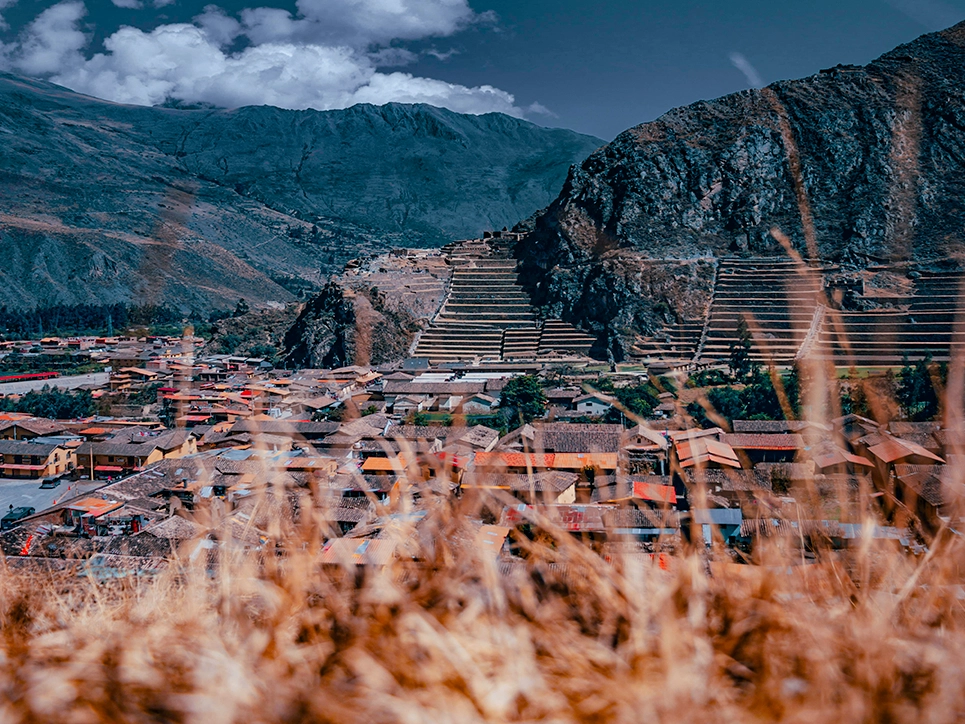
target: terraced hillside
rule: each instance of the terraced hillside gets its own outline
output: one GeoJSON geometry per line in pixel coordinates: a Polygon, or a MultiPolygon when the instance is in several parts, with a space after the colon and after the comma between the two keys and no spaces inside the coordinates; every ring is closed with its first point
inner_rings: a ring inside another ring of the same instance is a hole
{"type": "Polygon", "coordinates": [[[790,250],[815,269],[832,263],[856,275],[882,266],[920,273],[920,284],[890,309],[870,299],[866,306],[842,307],[844,329],[868,349],[862,359],[894,358],[895,353],[946,352],[952,338],[942,336],[950,311],[928,277],[952,272],[945,260],[965,260],[965,22],[899,47],[863,67],[838,66],[801,80],[789,80],[676,109],[655,120],[627,130],[571,171],[557,200],[525,226],[529,234],[516,248],[523,280],[534,302],[546,316],[557,316],[596,336],[595,353],[619,361],[636,355],[705,360],[721,359],[736,327],[737,314],[753,315],[762,337],[753,354],[788,362],[802,343],[842,359],[848,354],[829,350],[811,285],[806,279],[790,294],[779,271],[790,250]],[[724,274],[737,257],[774,258],[774,264],[742,276],[740,268],[724,274]],[[715,267],[723,270],[712,310],[707,310],[715,267]],[[695,344],[696,323],[710,316],[705,336],[695,344]]]}
{"type": "Polygon", "coordinates": [[[786,367],[802,356],[832,360],[838,366],[893,366],[928,356],[940,361],[949,360],[954,350],[965,351],[965,326],[963,322],[965,274],[960,270],[917,269],[910,264],[882,265],[862,270],[825,262],[807,264],[780,257],[720,258],[714,286],[706,316],[667,326],[656,335],[642,339],[632,348],[632,357],[684,367],[726,363],[738,338],[738,320],[746,319],[752,338],[751,359],[786,367]]]}
{"type": "Polygon", "coordinates": [[[496,238],[461,242],[447,248],[453,275],[445,301],[429,327],[419,336],[414,355],[437,362],[473,359],[531,359],[554,354],[587,355],[593,341],[591,337],[558,320],[549,320],[540,325],[528,296],[518,282],[515,259],[511,256],[511,239],[496,238]]]}
{"type": "MultiPolygon", "coordinates": [[[[963,318],[963,284],[965,277],[961,272],[924,272],[915,278],[907,296],[889,298],[888,305],[862,311],[834,310],[824,315],[812,352],[819,357],[832,359],[836,364],[862,366],[900,364],[904,359],[915,360],[929,355],[938,361],[948,361],[953,353],[961,354],[965,349],[965,326],[963,318]]],[[[864,295],[858,295],[855,300],[861,302],[864,295]]]]}

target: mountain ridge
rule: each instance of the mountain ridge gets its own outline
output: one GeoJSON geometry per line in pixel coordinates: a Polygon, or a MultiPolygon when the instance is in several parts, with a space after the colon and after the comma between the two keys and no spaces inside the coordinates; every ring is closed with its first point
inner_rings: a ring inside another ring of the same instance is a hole
{"type": "Polygon", "coordinates": [[[290,111],[263,106],[230,110],[154,108],[114,104],[37,80],[0,72],[0,135],[7,147],[0,161],[0,240],[11,262],[0,270],[0,304],[20,308],[46,303],[151,302],[199,310],[232,307],[241,296],[256,304],[290,301],[320,288],[350,259],[400,246],[434,246],[498,223],[505,226],[551,201],[572,162],[581,160],[600,140],[563,130],[546,130],[527,121],[491,114],[478,119],[427,106],[358,107],[345,111],[290,111]],[[517,190],[504,180],[512,175],[520,178],[517,190]]]}

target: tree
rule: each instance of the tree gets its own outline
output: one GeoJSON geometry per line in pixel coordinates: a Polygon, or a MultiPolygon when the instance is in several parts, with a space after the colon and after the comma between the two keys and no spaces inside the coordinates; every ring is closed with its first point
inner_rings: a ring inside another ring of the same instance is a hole
{"type": "Polygon", "coordinates": [[[511,415],[510,421],[518,420],[523,423],[527,423],[544,414],[548,402],[538,377],[531,375],[525,375],[511,378],[504,387],[501,394],[500,404],[504,411],[511,415]]]}
{"type": "Polygon", "coordinates": [[[0,409],[25,413],[38,417],[54,419],[71,419],[91,416],[95,411],[95,406],[93,398],[90,392],[85,390],[72,393],[65,392],[45,385],[40,391],[32,390],[16,401],[9,398],[3,398],[0,402],[0,409]]]}
{"type": "Polygon", "coordinates": [[[936,389],[936,382],[940,383],[944,373],[944,369],[932,363],[930,356],[926,356],[913,365],[907,363],[898,374],[896,396],[908,419],[921,421],[929,420],[937,416],[939,412],[939,395],[936,389]]]}
{"type": "Polygon", "coordinates": [[[737,327],[737,338],[731,343],[729,366],[732,374],[736,379],[744,379],[752,369],[750,357],[750,352],[752,345],[752,336],[745,317],[741,315],[737,327]]]}

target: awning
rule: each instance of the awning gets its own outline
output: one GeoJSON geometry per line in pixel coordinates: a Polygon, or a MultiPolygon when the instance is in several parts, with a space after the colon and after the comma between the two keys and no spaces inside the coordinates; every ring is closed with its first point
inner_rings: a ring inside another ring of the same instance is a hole
{"type": "Polygon", "coordinates": [[[124,468],[119,466],[98,465],[94,467],[96,472],[111,472],[116,473],[123,472],[124,468]]]}

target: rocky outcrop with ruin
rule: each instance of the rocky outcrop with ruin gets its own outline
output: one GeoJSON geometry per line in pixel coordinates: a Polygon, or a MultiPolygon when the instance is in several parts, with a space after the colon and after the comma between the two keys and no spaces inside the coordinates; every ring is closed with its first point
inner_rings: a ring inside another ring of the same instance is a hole
{"type": "Polygon", "coordinates": [[[598,336],[597,353],[622,359],[639,338],[654,335],[667,325],[706,317],[718,259],[728,255],[788,255],[778,238],[785,238],[796,255],[860,270],[874,264],[909,260],[927,266],[961,259],[965,235],[965,23],[897,48],[865,67],[837,67],[803,80],[783,82],[671,111],[660,119],[628,130],[572,170],[558,199],[535,222],[533,232],[515,250],[534,303],[598,336]]]}

